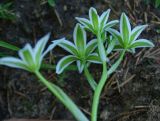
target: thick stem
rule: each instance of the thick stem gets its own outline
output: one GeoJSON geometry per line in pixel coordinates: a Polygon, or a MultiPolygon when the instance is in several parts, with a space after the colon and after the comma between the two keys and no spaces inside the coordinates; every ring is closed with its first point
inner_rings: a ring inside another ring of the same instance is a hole
{"type": "Polygon", "coordinates": [[[93,97],[92,111],[91,114],[91,121],[97,121],[97,116],[98,108],[100,97],[100,95],[105,84],[107,79],[107,69],[106,62],[103,62],[103,70],[102,75],[100,81],[97,86],[93,97]]]}
{"type": "Polygon", "coordinates": [[[90,73],[87,66],[86,66],[84,70],[84,73],[88,81],[88,82],[93,90],[95,91],[95,90],[97,86],[97,84],[90,73]]]}
{"type": "Polygon", "coordinates": [[[35,71],[36,76],[39,78],[41,83],[43,84],[56,96],[66,107],[74,116],[77,120],[78,121],[89,121],[86,117],[80,110],[76,105],[65,93],[62,89],[55,85],[56,84],[51,83],[44,78],[41,74],[41,73],[37,71],[36,73],[35,71]]]}

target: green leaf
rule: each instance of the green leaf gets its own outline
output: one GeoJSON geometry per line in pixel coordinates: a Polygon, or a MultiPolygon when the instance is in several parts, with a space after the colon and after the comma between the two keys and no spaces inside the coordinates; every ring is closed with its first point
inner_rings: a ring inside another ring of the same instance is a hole
{"type": "Polygon", "coordinates": [[[97,39],[94,39],[89,42],[88,43],[86,47],[86,51],[85,52],[86,56],[93,52],[96,48],[97,46],[97,39]]]}
{"type": "Polygon", "coordinates": [[[14,57],[4,57],[0,59],[0,65],[3,65],[15,68],[23,69],[29,71],[31,71],[25,64],[23,61],[14,57]]]}
{"type": "Polygon", "coordinates": [[[142,26],[138,26],[133,29],[131,33],[130,42],[131,43],[136,40],[141,33],[148,25],[140,25],[142,26]]]}
{"type": "Polygon", "coordinates": [[[29,68],[33,71],[35,71],[37,69],[35,64],[36,62],[34,58],[34,54],[32,48],[29,44],[25,44],[27,45],[22,49],[19,51],[19,55],[24,63],[27,65],[28,65],[29,68]]]}
{"type": "Polygon", "coordinates": [[[102,62],[98,54],[97,53],[93,53],[91,54],[87,57],[87,61],[98,64],[102,64],[102,62]]]}
{"type": "Polygon", "coordinates": [[[79,60],[75,61],[77,62],[77,65],[79,73],[83,73],[82,72],[84,68],[85,64],[83,61],[79,60]]]}
{"type": "Polygon", "coordinates": [[[68,52],[74,55],[78,55],[78,53],[74,44],[67,40],[66,41],[63,37],[63,39],[53,41],[53,43],[54,43],[59,46],[68,52]],[[56,44],[56,43],[57,43],[58,44],[56,44]]]}
{"type": "Polygon", "coordinates": [[[101,16],[100,17],[100,30],[103,31],[103,29],[108,20],[110,12],[110,9],[106,10],[108,11],[103,12],[101,16]]]}
{"type": "Polygon", "coordinates": [[[154,44],[148,40],[144,39],[140,39],[138,40],[137,40],[131,43],[131,46],[128,48],[136,48],[149,47],[154,47],[154,44]]]}
{"type": "Polygon", "coordinates": [[[157,9],[160,5],[160,0],[155,0],[155,6],[157,9]]]}
{"type": "Polygon", "coordinates": [[[110,41],[108,45],[106,53],[109,54],[111,53],[115,46],[116,42],[115,38],[110,37],[110,41]]]}
{"type": "Polygon", "coordinates": [[[93,33],[94,33],[94,29],[93,28],[92,23],[90,23],[90,21],[88,19],[76,17],[76,21],[77,19],[84,27],[85,28],[93,33]]]}
{"type": "Polygon", "coordinates": [[[111,28],[110,27],[107,31],[112,34],[115,38],[117,38],[120,45],[123,46],[124,45],[123,42],[121,35],[117,30],[111,28]]]}
{"type": "Polygon", "coordinates": [[[114,50],[123,50],[124,49],[122,45],[118,44],[117,44],[114,46],[114,50]]]}
{"type": "Polygon", "coordinates": [[[131,26],[128,18],[125,13],[122,13],[120,20],[120,32],[122,36],[122,40],[124,41],[124,47],[128,47],[127,46],[129,42],[131,33],[131,26]]]}
{"type": "Polygon", "coordinates": [[[15,51],[19,51],[17,50],[21,49],[16,46],[3,41],[0,41],[0,47],[2,47],[15,51]]]}
{"type": "Polygon", "coordinates": [[[58,63],[56,67],[56,73],[58,74],[62,73],[64,69],[76,60],[78,59],[74,56],[72,55],[68,55],[70,56],[66,56],[61,59],[58,63]]]}
{"type": "Polygon", "coordinates": [[[48,4],[52,7],[56,7],[54,6],[56,5],[55,0],[48,0],[48,4]]]}
{"type": "Polygon", "coordinates": [[[93,26],[94,26],[94,30],[97,31],[98,31],[99,25],[99,17],[95,8],[91,7],[89,10],[89,17],[93,26]]]}
{"type": "Polygon", "coordinates": [[[6,3],[1,3],[0,6],[0,17],[1,19],[14,20],[16,19],[16,16],[14,12],[13,14],[13,10],[10,9],[10,8],[12,4],[12,2],[8,2],[6,3]]]}
{"type": "Polygon", "coordinates": [[[36,45],[33,51],[34,51],[35,64],[36,63],[37,64],[37,68],[40,68],[40,65],[42,61],[42,52],[43,52],[48,41],[50,36],[50,33],[46,35],[39,40],[36,45]]]}
{"type": "Polygon", "coordinates": [[[85,31],[80,24],[76,24],[76,26],[73,33],[74,42],[76,46],[77,50],[80,54],[80,55],[84,55],[85,50],[86,46],[86,32],[85,31]]]}
{"type": "Polygon", "coordinates": [[[114,26],[118,23],[120,22],[118,20],[114,20],[109,22],[104,26],[104,28],[107,32],[108,30],[108,28],[110,28],[114,26]]]}

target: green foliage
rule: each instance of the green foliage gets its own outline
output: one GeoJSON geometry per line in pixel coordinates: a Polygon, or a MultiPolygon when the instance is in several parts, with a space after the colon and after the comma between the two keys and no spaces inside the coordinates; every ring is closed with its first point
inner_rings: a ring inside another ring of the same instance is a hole
{"type": "Polygon", "coordinates": [[[0,41],[0,47],[2,47],[15,51],[19,51],[17,50],[21,49],[16,46],[3,41],[0,41]]]}
{"type": "Polygon", "coordinates": [[[2,19],[11,20],[15,20],[16,18],[16,16],[14,12],[12,12],[14,11],[10,9],[12,5],[12,2],[7,2],[9,3],[1,3],[0,6],[0,18],[2,19]]]}
{"type": "Polygon", "coordinates": [[[138,39],[137,41],[137,39],[141,33],[147,26],[148,25],[143,25],[135,27],[132,31],[131,28],[131,26],[128,18],[125,13],[122,13],[120,21],[120,32],[116,31],[118,30],[112,29],[111,28],[106,31],[110,32],[115,38],[117,38],[118,41],[115,47],[115,49],[122,50],[124,49],[128,51],[133,53],[135,52],[135,48],[150,47],[154,47],[153,43],[146,39],[138,39]]]}
{"type": "MultiPolygon", "coordinates": [[[[1,47],[14,51],[19,51],[17,50],[21,49],[16,46],[3,41],[0,41],[0,47],[1,47]]],[[[0,52],[0,57],[8,56],[8,54],[3,52],[0,52]]]]}
{"type": "Polygon", "coordinates": [[[138,39],[141,33],[148,25],[142,25],[138,26],[131,30],[131,26],[128,18],[126,14],[122,13],[120,20],[120,27],[119,25],[120,32],[112,28],[119,21],[114,20],[107,23],[110,11],[110,10],[105,11],[100,17],[95,8],[91,7],[89,11],[89,20],[84,18],[75,18],[81,23],[76,25],[74,29],[73,36],[74,43],[69,41],[64,38],[56,40],[54,40],[52,44],[50,44],[46,50],[44,50],[49,38],[50,34],[48,34],[42,38],[38,42],[33,49],[29,43],[23,49],[19,50],[19,54],[20,58],[10,57],[6,57],[0,58],[0,65],[4,65],[12,67],[17,68],[23,69],[33,73],[39,78],[41,83],[45,85],[67,108],[74,116],[78,121],[90,121],[86,117],[68,96],[64,92],[63,90],[56,85],[52,83],[47,81],[41,74],[39,70],[42,64],[42,61],[45,55],[56,46],[60,47],[67,51],[69,54],[62,58],[58,63],[56,67],[56,73],[59,74],[63,72],[65,68],[67,68],[71,63],[76,62],[78,69],[80,73],[84,71],[89,83],[92,88],[94,92],[93,99],[91,114],[91,121],[97,121],[98,113],[98,107],[101,93],[106,82],[108,77],[117,69],[124,57],[126,52],[130,52],[134,53],[136,48],[149,47],[154,47],[154,44],[150,41],[146,39],[138,39]],[[88,68],[91,63],[95,63],[102,64],[103,68],[101,77],[99,81],[95,82],[93,76],[89,72],[88,68]],[[120,56],[113,61],[116,61],[112,64],[108,64],[108,55],[114,51],[120,51],[120,56]],[[87,37],[85,29],[93,33],[96,39],[90,40],[87,44],[87,37]],[[108,33],[112,34],[110,36],[106,36],[110,34],[108,33]]]}
{"type": "Polygon", "coordinates": [[[72,63],[76,61],[79,72],[80,73],[82,73],[83,70],[86,65],[87,62],[100,63],[101,63],[101,61],[97,53],[93,52],[95,49],[97,45],[96,39],[91,40],[89,43],[86,43],[86,33],[85,31],[80,24],[77,24],[74,30],[73,34],[74,44],[73,44],[69,41],[64,39],[64,38],[60,40],[54,41],[52,42],[60,42],[57,45],[61,47],[70,53],[71,55],[66,56],[61,59],[57,65],[56,71],[58,74],[62,73],[64,69],[72,63]]]}
{"type": "Polygon", "coordinates": [[[5,65],[16,68],[20,68],[31,72],[35,72],[39,70],[40,68],[43,57],[46,55],[49,50],[48,50],[44,52],[44,49],[46,45],[49,38],[49,34],[47,34],[47,35],[40,39],[36,45],[35,48],[32,48],[30,44],[26,44],[26,45],[23,49],[19,50],[19,53],[18,53],[20,57],[20,60],[19,58],[11,57],[5,57],[0,59],[0,64],[5,65]]]}
{"type": "Polygon", "coordinates": [[[54,6],[56,5],[55,0],[48,0],[48,4],[52,7],[56,7],[54,6]]]}
{"type": "Polygon", "coordinates": [[[155,6],[157,9],[160,5],[160,0],[155,0],[155,6]]]}
{"type": "Polygon", "coordinates": [[[89,20],[84,18],[80,18],[76,17],[76,18],[84,27],[85,28],[91,32],[95,35],[96,35],[97,39],[98,48],[100,57],[102,62],[108,61],[107,60],[105,50],[104,45],[103,47],[103,42],[105,39],[105,37],[103,41],[102,36],[106,34],[105,30],[106,30],[115,25],[120,21],[116,20],[115,20],[107,23],[109,17],[110,11],[110,9],[106,10],[108,11],[103,12],[101,16],[98,15],[96,9],[92,7],[89,10],[89,20]]]}

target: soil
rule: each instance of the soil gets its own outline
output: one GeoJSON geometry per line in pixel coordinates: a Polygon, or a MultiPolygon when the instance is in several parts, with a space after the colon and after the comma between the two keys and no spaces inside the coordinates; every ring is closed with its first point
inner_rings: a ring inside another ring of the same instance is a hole
{"type": "MultiPolygon", "coordinates": [[[[147,4],[142,0],[85,0],[56,0],[56,4],[55,8],[51,7],[43,0],[13,0],[13,9],[16,14],[17,19],[13,21],[5,20],[0,19],[0,39],[22,48],[26,43],[30,43],[34,45],[37,39],[49,32],[51,32],[50,42],[54,39],[65,37],[72,41],[72,37],[73,29],[76,23],[75,17],[87,17],[89,8],[92,6],[96,8],[99,13],[101,13],[109,8],[111,9],[111,19],[119,19],[121,13],[126,12],[132,22],[132,26],[143,24],[149,24],[149,27],[145,30],[141,36],[141,38],[146,38],[153,41],[156,46],[152,49],[145,48],[137,50],[136,54],[132,55],[128,53],[120,67],[108,80],[101,97],[99,112],[99,117],[98,121],[160,121],[160,43],[160,9],[155,8],[153,4],[147,4]],[[55,10],[56,10],[62,23],[62,25],[58,19],[55,10]]],[[[63,120],[74,120],[72,115],[44,86],[40,84],[34,75],[25,71],[1,66],[0,69],[0,120],[12,118],[35,119],[45,119],[54,120],[58,119],[63,120]]],[[[89,118],[93,93],[86,80],[83,74],[80,74],[76,71],[69,71],[57,76],[53,69],[42,69],[41,71],[47,79],[63,88],[67,93],[86,114],[89,118]]],[[[58,59],[67,54],[62,50],[56,48],[49,56],[45,58],[45,62],[53,64],[56,64],[58,59]]],[[[102,68],[98,65],[91,65],[90,69],[97,81],[100,77],[102,68]]],[[[16,53],[0,48],[0,52],[6,53],[9,55],[16,55],[16,53]]],[[[2,0],[3,3],[6,0],[2,0]]],[[[93,36],[89,36],[90,39],[93,36]]]]}

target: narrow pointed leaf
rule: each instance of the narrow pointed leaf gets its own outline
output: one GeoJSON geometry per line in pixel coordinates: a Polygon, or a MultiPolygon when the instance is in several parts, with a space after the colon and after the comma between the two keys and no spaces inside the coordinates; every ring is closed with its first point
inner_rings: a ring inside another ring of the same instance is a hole
{"type": "Polygon", "coordinates": [[[29,66],[31,66],[29,67],[33,69],[34,70],[36,68],[35,65],[36,67],[35,63],[34,54],[32,49],[30,45],[29,44],[25,44],[27,45],[22,49],[19,51],[19,55],[25,63],[29,66]]]}
{"type": "Polygon", "coordinates": [[[78,60],[77,61],[77,65],[79,73],[82,73],[83,70],[85,65],[84,64],[82,61],[78,60]]]}
{"type": "Polygon", "coordinates": [[[123,42],[122,38],[120,34],[117,30],[110,28],[108,30],[109,34],[110,33],[116,38],[117,38],[119,43],[123,46],[123,42]]]}
{"type": "Polygon", "coordinates": [[[17,50],[21,49],[16,46],[3,41],[0,41],[0,47],[2,47],[15,51],[19,51],[17,50]]]}
{"type": "Polygon", "coordinates": [[[117,44],[114,46],[114,50],[123,50],[124,49],[122,45],[118,44],[117,44]]]}
{"type": "Polygon", "coordinates": [[[116,42],[117,41],[113,38],[114,39],[111,39],[110,43],[108,45],[106,53],[108,54],[111,53],[115,46],[116,42]]]}
{"type": "Polygon", "coordinates": [[[68,52],[74,55],[77,55],[77,51],[75,45],[69,41],[64,39],[65,38],[62,39],[53,41],[54,44],[59,46],[68,52]]]}
{"type": "Polygon", "coordinates": [[[88,19],[76,17],[76,21],[77,19],[85,28],[94,33],[94,30],[92,25],[88,19]]]}
{"type": "Polygon", "coordinates": [[[36,66],[40,66],[42,60],[41,55],[42,57],[42,52],[43,52],[48,41],[50,36],[50,33],[46,35],[39,40],[36,45],[34,49],[34,54],[35,58],[34,56],[36,64],[39,64],[36,66]]]}
{"type": "Polygon", "coordinates": [[[94,26],[94,30],[97,31],[99,26],[99,17],[95,8],[91,7],[89,11],[89,17],[93,26],[94,26]]]}
{"type": "Polygon", "coordinates": [[[122,13],[120,21],[120,32],[122,36],[123,42],[124,40],[124,46],[127,46],[128,42],[129,43],[131,32],[131,26],[128,18],[125,13],[122,13]]]}
{"type": "Polygon", "coordinates": [[[154,47],[154,44],[148,40],[144,39],[140,39],[135,41],[134,41],[129,48],[135,48],[148,47],[154,47]]]}
{"type": "Polygon", "coordinates": [[[86,47],[86,51],[85,52],[86,56],[93,52],[96,48],[97,46],[97,39],[94,39],[89,42],[88,43],[86,47]]]}
{"type": "Polygon", "coordinates": [[[104,26],[107,22],[109,17],[110,11],[110,9],[106,10],[108,11],[103,12],[101,16],[100,17],[100,26],[101,32],[102,30],[104,27],[104,26]]]}
{"type": "Polygon", "coordinates": [[[104,26],[104,28],[107,32],[108,28],[110,28],[114,26],[118,23],[120,22],[118,20],[114,20],[109,22],[104,26]]]}
{"type": "Polygon", "coordinates": [[[62,73],[64,69],[76,60],[76,57],[71,55],[67,56],[66,56],[61,59],[58,63],[56,67],[56,73],[58,74],[62,73]]]}
{"type": "Polygon", "coordinates": [[[74,35],[74,42],[76,46],[77,49],[78,47],[78,51],[82,54],[84,53],[86,46],[86,32],[85,31],[80,24],[77,24],[74,30],[73,37],[74,35]]]}
{"type": "Polygon", "coordinates": [[[131,33],[130,42],[130,43],[136,40],[141,33],[148,25],[140,25],[142,26],[138,26],[133,29],[131,33]]]}
{"type": "Polygon", "coordinates": [[[46,50],[45,50],[41,56],[42,58],[50,51],[55,47],[62,41],[60,40],[64,40],[64,38],[58,40],[52,41],[52,45],[51,43],[46,50]]]}
{"type": "Polygon", "coordinates": [[[91,54],[87,57],[87,61],[94,63],[101,64],[102,62],[98,54],[97,53],[93,53],[91,54]]]}
{"type": "Polygon", "coordinates": [[[17,58],[13,57],[4,57],[0,59],[0,65],[3,65],[15,68],[23,69],[29,71],[31,71],[25,64],[23,61],[17,58]]]}

